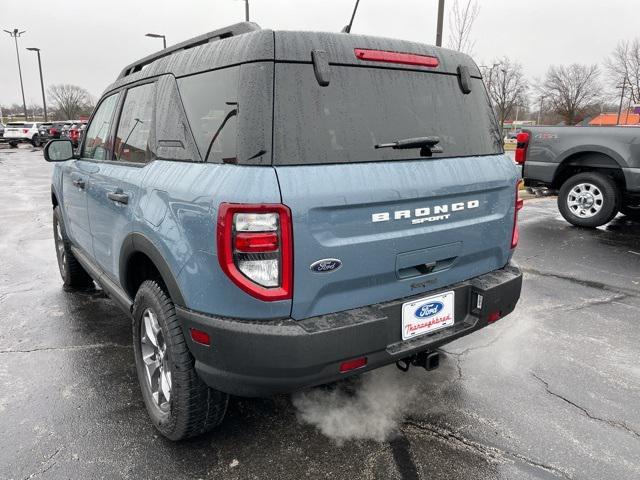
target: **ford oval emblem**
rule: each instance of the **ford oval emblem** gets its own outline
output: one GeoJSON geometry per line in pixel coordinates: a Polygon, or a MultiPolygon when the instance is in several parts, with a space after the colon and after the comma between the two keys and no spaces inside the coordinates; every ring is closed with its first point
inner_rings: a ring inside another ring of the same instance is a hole
{"type": "Polygon", "coordinates": [[[319,260],[311,264],[310,267],[311,271],[318,273],[328,273],[333,272],[337,270],[342,266],[342,262],[338,259],[331,258],[319,260]]]}
{"type": "Polygon", "coordinates": [[[431,302],[424,304],[417,308],[414,314],[416,318],[428,318],[434,316],[440,312],[444,307],[444,303],[437,301],[431,302]]]}

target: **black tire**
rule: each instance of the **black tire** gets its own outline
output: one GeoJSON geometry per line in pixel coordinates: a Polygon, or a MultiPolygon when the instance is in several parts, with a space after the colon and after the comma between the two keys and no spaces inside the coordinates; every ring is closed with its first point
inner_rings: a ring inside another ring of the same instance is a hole
{"type": "Polygon", "coordinates": [[[59,268],[65,289],[72,290],[85,290],[94,286],[92,279],[76,259],[71,250],[71,244],[67,236],[59,205],[53,210],[53,227],[54,241],[59,268]]]}
{"type": "Polygon", "coordinates": [[[570,223],[576,226],[594,228],[605,224],[612,220],[618,212],[620,204],[620,193],[613,179],[601,173],[595,172],[585,172],[573,176],[566,180],[560,189],[557,200],[560,213],[570,223]],[[574,205],[572,209],[568,203],[570,199],[575,200],[575,188],[581,185],[588,185],[591,190],[584,190],[587,195],[591,194],[590,200],[594,198],[594,192],[599,198],[593,206],[593,210],[589,208],[582,209],[574,205]],[[579,211],[585,212],[586,217],[580,216],[579,211]]]}
{"type": "Polygon", "coordinates": [[[171,440],[177,441],[205,433],[221,423],[226,412],[228,401],[228,395],[208,387],[198,376],[194,367],[194,359],[186,345],[181,326],[176,315],[173,302],[157,281],[147,280],[142,283],[136,295],[133,308],[133,340],[136,368],[145,405],[153,424],[161,434],[171,440]],[[152,383],[158,384],[163,373],[170,372],[168,383],[170,390],[169,399],[162,393],[158,386],[157,401],[152,391],[152,383]],[[145,328],[145,315],[155,314],[154,320],[147,317],[147,321],[153,321],[159,329],[154,328],[155,343],[151,342],[145,328]],[[143,348],[149,362],[155,362],[163,367],[156,370],[151,381],[147,373],[147,368],[143,359],[143,348]],[[154,344],[159,346],[152,355],[154,344]]]}
{"type": "Polygon", "coordinates": [[[631,219],[636,220],[640,220],[640,205],[625,205],[621,207],[620,212],[631,219]]]}
{"type": "Polygon", "coordinates": [[[32,139],[31,142],[33,147],[36,148],[41,146],[41,140],[39,135],[37,134],[35,134],[32,139]]]}
{"type": "Polygon", "coordinates": [[[17,142],[9,142],[10,147],[13,148],[17,148],[17,142]]]}

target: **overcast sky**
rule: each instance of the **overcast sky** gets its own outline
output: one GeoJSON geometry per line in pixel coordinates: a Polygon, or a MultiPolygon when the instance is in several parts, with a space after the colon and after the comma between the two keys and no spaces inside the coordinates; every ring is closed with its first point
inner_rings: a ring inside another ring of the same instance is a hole
{"type": "MultiPolygon", "coordinates": [[[[244,19],[244,2],[240,0],[86,0],[71,2],[0,0],[0,30],[27,30],[19,42],[27,104],[41,103],[41,98],[36,55],[24,47],[41,47],[45,86],[58,83],[71,83],[86,87],[96,98],[113,81],[123,66],[160,48],[162,40],[143,37],[146,32],[164,33],[171,44],[244,19]]],[[[473,30],[475,60],[478,64],[489,63],[491,58],[506,55],[521,62],[528,78],[542,77],[550,64],[599,63],[612,51],[618,41],[640,37],[640,0],[480,0],[480,13],[473,30]]],[[[437,0],[362,0],[351,32],[393,37],[435,44],[437,0]]],[[[265,28],[339,31],[348,21],[355,0],[250,0],[251,19],[265,28]]],[[[21,101],[14,42],[7,34],[0,31],[0,106],[21,101]]],[[[445,15],[445,42],[446,46],[448,19],[445,15]]],[[[448,8],[454,0],[446,0],[448,8]]]]}

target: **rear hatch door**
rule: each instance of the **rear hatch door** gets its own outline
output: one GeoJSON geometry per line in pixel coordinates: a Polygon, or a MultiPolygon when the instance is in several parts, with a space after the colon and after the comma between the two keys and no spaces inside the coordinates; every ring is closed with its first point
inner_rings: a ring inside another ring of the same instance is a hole
{"type": "Polygon", "coordinates": [[[300,37],[277,33],[275,54],[282,53],[275,70],[273,162],[278,176],[283,203],[291,207],[294,233],[294,292],[292,317],[300,319],[429,292],[504,266],[510,258],[517,172],[512,162],[503,154],[499,130],[475,65],[468,57],[405,42],[384,45],[384,50],[434,56],[439,60],[438,68],[360,61],[355,55],[354,48],[381,49],[379,40],[350,36],[347,46],[330,41],[334,37],[300,37]],[[421,157],[420,149],[400,150],[373,147],[377,144],[424,136],[437,136],[443,152],[421,157]],[[312,63],[297,57],[299,51],[323,48],[329,54],[330,85],[320,87],[312,63]],[[457,68],[460,64],[471,70],[471,92],[463,94],[457,68]]]}

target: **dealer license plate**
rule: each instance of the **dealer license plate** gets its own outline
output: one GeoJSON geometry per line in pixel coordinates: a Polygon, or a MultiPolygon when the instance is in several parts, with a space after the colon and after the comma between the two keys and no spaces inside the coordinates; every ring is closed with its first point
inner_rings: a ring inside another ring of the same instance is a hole
{"type": "Polygon", "coordinates": [[[406,340],[454,325],[454,291],[449,291],[403,304],[402,309],[402,339],[406,340]]]}

